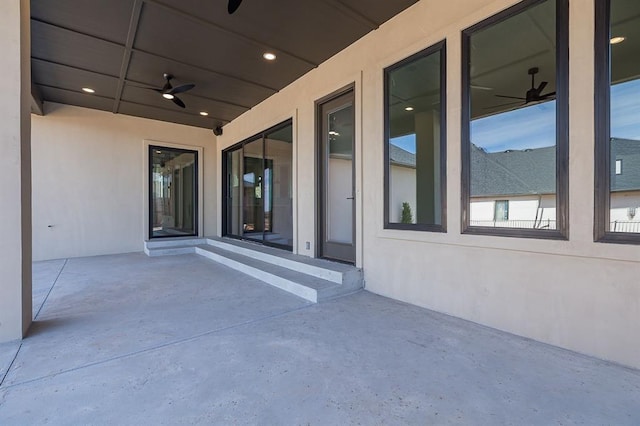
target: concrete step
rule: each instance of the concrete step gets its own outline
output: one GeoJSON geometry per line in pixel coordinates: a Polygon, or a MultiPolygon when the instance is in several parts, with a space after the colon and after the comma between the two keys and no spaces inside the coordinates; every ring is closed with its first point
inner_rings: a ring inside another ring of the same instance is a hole
{"type": "Polygon", "coordinates": [[[162,256],[195,253],[230,267],[269,284],[315,303],[355,292],[363,287],[362,271],[354,266],[296,255],[290,252],[244,241],[222,238],[178,238],[167,240],[154,240],[145,242],[145,253],[149,256],[162,256]]]}
{"type": "Polygon", "coordinates": [[[149,257],[172,255],[178,255],[182,254],[195,253],[195,246],[197,245],[206,243],[206,239],[202,238],[186,237],[182,237],[180,238],[174,238],[160,239],[145,241],[144,246],[144,251],[149,257]]]}
{"type": "Polygon", "coordinates": [[[322,259],[316,259],[291,253],[287,251],[266,246],[260,244],[226,238],[207,238],[207,244],[251,257],[286,268],[299,272],[317,277],[340,284],[349,285],[351,280],[362,283],[362,271],[351,265],[334,262],[322,259]]]}

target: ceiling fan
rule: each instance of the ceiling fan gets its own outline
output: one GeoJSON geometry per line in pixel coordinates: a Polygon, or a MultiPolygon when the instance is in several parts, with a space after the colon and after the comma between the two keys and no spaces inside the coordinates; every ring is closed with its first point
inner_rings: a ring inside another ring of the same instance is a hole
{"type": "Polygon", "coordinates": [[[184,102],[175,95],[181,93],[194,89],[195,84],[191,83],[185,84],[175,87],[172,86],[171,81],[174,77],[173,75],[164,72],[163,76],[166,82],[162,88],[147,88],[153,90],[161,94],[163,98],[174,101],[173,102],[177,105],[182,108],[186,108],[184,102]]]}
{"type": "Polygon", "coordinates": [[[242,0],[229,0],[228,5],[228,12],[229,14],[233,14],[239,7],[242,2],[242,0]]]}
{"type": "Polygon", "coordinates": [[[526,92],[525,97],[520,97],[504,95],[494,95],[497,97],[511,99],[516,99],[520,101],[524,101],[523,103],[519,102],[512,102],[505,104],[492,106],[488,108],[493,108],[510,105],[517,104],[525,105],[534,102],[539,102],[551,99],[555,99],[556,92],[551,92],[544,94],[541,93],[549,83],[543,80],[536,88],[535,83],[535,76],[539,71],[539,67],[533,67],[528,70],[528,74],[531,75],[531,88],[526,92]]]}

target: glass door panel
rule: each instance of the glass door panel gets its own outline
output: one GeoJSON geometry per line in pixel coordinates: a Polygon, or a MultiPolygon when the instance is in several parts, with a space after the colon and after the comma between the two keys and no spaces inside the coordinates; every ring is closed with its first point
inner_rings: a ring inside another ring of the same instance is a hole
{"type": "Polygon", "coordinates": [[[263,240],[264,224],[264,181],[263,139],[261,138],[248,143],[244,147],[243,174],[242,185],[243,183],[243,231],[242,236],[245,238],[262,241],[263,240]]]}
{"type": "Polygon", "coordinates": [[[150,233],[150,238],[197,235],[197,152],[193,151],[154,146],[150,146],[150,233]]]}
{"type": "Polygon", "coordinates": [[[279,245],[293,246],[293,220],[292,175],[292,126],[289,125],[266,135],[265,142],[264,198],[265,233],[264,237],[266,242],[279,245]]]}
{"type": "Polygon", "coordinates": [[[240,236],[242,233],[242,179],[242,147],[233,151],[227,153],[227,234],[240,236]]]}
{"type": "Polygon", "coordinates": [[[347,93],[320,105],[320,111],[319,136],[321,141],[319,157],[320,183],[320,198],[321,202],[319,207],[320,227],[319,232],[320,248],[320,256],[352,263],[355,263],[355,193],[354,142],[355,138],[354,127],[354,95],[351,91],[347,93]]]}

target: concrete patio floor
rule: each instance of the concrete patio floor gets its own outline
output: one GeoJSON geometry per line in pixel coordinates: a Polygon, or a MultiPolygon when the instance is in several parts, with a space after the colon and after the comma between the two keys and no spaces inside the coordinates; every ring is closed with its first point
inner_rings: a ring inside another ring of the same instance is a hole
{"type": "Polygon", "coordinates": [[[133,425],[182,424],[343,425],[352,424],[469,424],[492,425],[640,424],[640,372],[601,361],[364,292],[314,305],[196,255],[150,258],[142,254],[127,254],[34,263],[34,322],[28,339],[0,345],[0,425],[55,424],[129,424],[133,425]]]}

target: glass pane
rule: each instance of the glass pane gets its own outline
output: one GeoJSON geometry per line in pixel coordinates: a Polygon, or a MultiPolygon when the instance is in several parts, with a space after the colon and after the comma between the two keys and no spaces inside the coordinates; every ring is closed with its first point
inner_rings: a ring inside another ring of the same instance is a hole
{"type": "Polygon", "coordinates": [[[264,228],[264,188],[263,141],[261,138],[244,145],[243,178],[243,237],[262,241],[264,228]]]}
{"type": "Polygon", "coordinates": [[[292,178],[292,125],[288,126],[266,135],[265,142],[264,200],[265,236],[265,241],[276,244],[293,246],[293,221],[292,178]]]}
{"type": "Polygon", "coordinates": [[[327,241],[348,244],[353,244],[353,178],[352,174],[353,150],[353,106],[349,105],[327,115],[327,121],[328,127],[327,131],[328,139],[326,146],[328,147],[326,154],[328,158],[327,164],[326,213],[326,223],[327,241]]]}
{"type": "Polygon", "coordinates": [[[388,196],[389,208],[389,223],[441,224],[440,144],[441,102],[440,84],[441,80],[441,55],[439,51],[388,72],[388,96],[387,103],[389,122],[389,192],[388,196]]]}
{"type": "Polygon", "coordinates": [[[471,112],[470,135],[470,226],[496,226],[512,228],[556,229],[556,64],[556,0],[548,0],[471,35],[470,40],[470,108],[471,112]],[[497,200],[507,201],[509,208],[508,220],[496,220],[495,205],[497,200]]]}
{"type": "Polygon", "coordinates": [[[196,235],[196,202],[197,152],[160,147],[151,146],[151,179],[152,185],[150,189],[151,199],[151,237],[196,235]]]}
{"type": "Polygon", "coordinates": [[[611,0],[611,31],[612,42],[610,46],[611,56],[610,157],[611,170],[610,179],[610,232],[640,233],[640,63],[638,59],[640,52],[640,42],[636,36],[640,27],[640,2],[625,0],[611,0]]]}
{"type": "Polygon", "coordinates": [[[242,209],[241,184],[242,148],[227,153],[227,183],[228,187],[227,214],[227,234],[241,236],[242,234],[242,209]]]}

